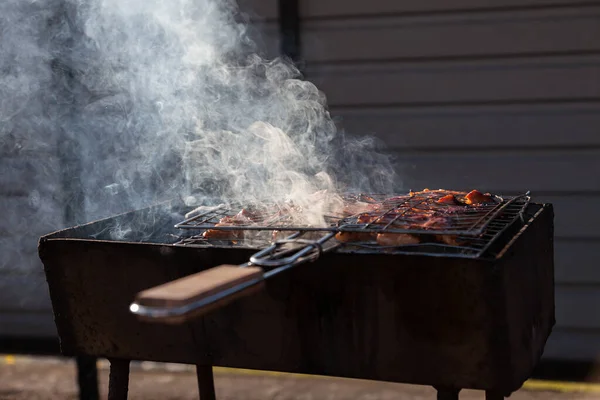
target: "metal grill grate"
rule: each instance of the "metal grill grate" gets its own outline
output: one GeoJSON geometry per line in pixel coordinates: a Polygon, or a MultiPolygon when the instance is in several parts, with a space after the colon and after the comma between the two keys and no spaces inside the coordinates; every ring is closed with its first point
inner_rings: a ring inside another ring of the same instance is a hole
{"type": "Polygon", "coordinates": [[[489,223],[517,198],[505,200],[498,196],[492,196],[492,202],[471,206],[463,204],[440,204],[439,200],[449,195],[464,195],[464,193],[447,191],[428,191],[406,196],[379,199],[374,197],[364,204],[381,204],[380,208],[375,211],[363,212],[341,219],[338,223],[338,230],[350,232],[375,232],[421,234],[443,234],[475,236],[481,234],[489,223]],[[427,223],[436,220],[442,222],[436,225],[427,225],[427,223]],[[370,222],[360,222],[366,216],[370,222]]]}
{"type": "Polygon", "coordinates": [[[344,251],[360,253],[371,253],[378,251],[394,254],[418,254],[434,256],[447,256],[471,258],[477,258],[485,254],[492,245],[518,222],[522,222],[523,214],[530,200],[529,196],[519,196],[506,201],[503,206],[503,213],[498,213],[496,217],[488,222],[485,229],[481,234],[474,236],[459,235],[453,236],[460,245],[452,245],[437,243],[429,240],[425,237],[421,243],[412,245],[406,245],[399,247],[388,247],[373,243],[366,242],[362,243],[351,243],[345,246],[344,251]]]}
{"type": "Polygon", "coordinates": [[[233,217],[242,207],[227,207],[223,205],[205,209],[176,225],[177,228],[203,231],[209,229],[241,231],[258,231],[242,239],[222,240],[206,239],[201,234],[191,235],[177,242],[175,245],[207,247],[231,246],[257,248],[273,241],[273,232],[282,231],[288,233],[301,232],[300,237],[309,237],[324,231],[337,232],[406,233],[419,236],[420,240],[418,244],[389,247],[379,245],[374,241],[346,243],[341,251],[364,252],[385,252],[397,254],[419,254],[453,256],[475,258],[485,253],[494,241],[517,221],[529,203],[529,193],[520,196],[505,198],[495,196],[493,202],[475,206],[457,205],[447,206],[441,205],[436,201],[449,194],[465,194],[460,192],[440,191],[429,191],[400,196],[366,195],[346,195],[346,211],[356,206],[378,205],[376,211],[360,212],[347,216],[340,212],[324,216],[327,226],[315,227],[293,223],[294,217],[288,214],[289,210],[271,207],[251,208],[248,214],[254,216],[253,220],[231,226],[214,227],[223,217],[233,217]],[[421,213],[424,221],[442,217],[445,222],[442,227],[424,227],[414,223],[421,213]],[[439,235],[451,235],[455,244],[445,244],[433,239],[439,235]],[[359,216],[369,214],[371,222],[361,223],[359,216]],[[267,214],[264,210],[275,210],[267,214]],[[372,221],[380,218],[379,222],[372,221]]]}
{"type": "Polygon", "coordinates": [[[336,231],[338,224],[345,217],[342,215],[323,215],[325,226],[312,226],[308,224],[298,223],[298,218],[294,216],[293,207],[284,207],[276,205],[249,206],[245,207],[242,205],[233,205],[227,206],[222,204],[214,207],[207,207],[198,214],[194,215],[175,225],[176,228],[183,229],[191,229],[195,230],[199,229],[238,230],[282,230],[305,231],[336,231]],[[257,216],[246,222],[239,222],[234,225],[228,226],[215,226],[224,218],[233,218],[242,210],[257,216]]]}

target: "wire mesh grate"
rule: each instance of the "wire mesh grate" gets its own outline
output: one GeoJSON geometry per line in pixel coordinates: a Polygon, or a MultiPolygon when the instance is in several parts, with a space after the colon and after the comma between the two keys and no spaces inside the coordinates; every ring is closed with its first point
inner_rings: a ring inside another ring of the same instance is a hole
{"type": "Polygon", "coordinates": [[[454,244],[441,243],[429,235],[422,235],[420,243],[401,246],[382,246],[374,242],[352,243],[344,247],[343,251],[363,253],[383,252],[393,254],[418,254],[422,255],[476,258],[483,256],[495,242],[517,224],[523,222],[523,214],[530,200],[529,196],[520,196],[506,201],[502,212],[487,223],[484,231],[476,236],[456,235],[450,235],[454,244]]]}
{"type": "Polygon", "coordinates": [[[198,231],[179,240],[174,244],[184,246],[215,247],[236,247],[259,248],[296,232],[300,232],[304,238],[327,231],[332,232],[353,232],[363,234],[367,238],[346,243],[342,251],[363,252],[384,252],[398,254],[419,254],[467,257],[479,257],[488,250],[491,244],[519,219],[530,201],[529,194],[505,198],[489,195],[483,203],[465,204],[465,193],[445,190],[426,191],[397,196],[356,194],[344,196],[344,208],[335,210],[323,216],[324,225],[318,226],[299,223],[298,210],[289,204],[283,206],[265,205],[250,207],[220,205],[195,209],[195,214],[174,226],[181,229],[198,231]],[[383,245],[374,237],[380,234],[408,234],[418,237],[418,243],[389,246],[383,245]],[[207,232],[218,232],[218,235],[206,236],[207,232]]]}
{"type": "Polygon", "coordinates": [[[482,233],[488,223],[496,217],[513,199],[504,199],[498,196],[489,196],[490,201],[481,204],[469,205],[457,201],[453,203],[439,203],[442,199],[450,195],[457,199],[465,193],[451,191],[438,190],[420,192],[397,196],[371,195],[345,195],[344,200],[344,207],[330,210],[322,216],[322,223],[317,226],[303,222],[303,210],[290,204],[282,205],[264,205],[245,207],[241,205],[220,205],[212,207],[200,207],[195,214],[174,226],[178,229],[256,230],[335,231],[362,232],[369,231],[399,233],[427,233],[433,230],[440,233],[467,235],[473,236],[482,233]]]}
{"type": "MultiPolygon", "coordinates": [[[[425,233],[421,231],[407,231],[419,237],[419,243],[396,246],[383,246],[373,239],[358,242],[346,243],[336,251],[342,252],[363,253],[407,254],[420,255],[471,258],[477,258],[483,256],[493,244],[516,224],[523,220],[523,214],[530,200],[529,195],[523,195],[510,198],[504,198],[496,207],[488,209],[489,220],[485,220],[485,228],[478,234],[461,235],[454,231],[446,237],[451,238],[451,243],[441,243],[439,239],[441,231],[430,230],[425,233]]],[[[309,238],[324,234],[318,230],[295,230],[287,227],[280,231],[270,228],[268,229],[249,231],[253,233],[234,239],[208,239],[201,233],[182,238],[175,244],[180,246],[203,247],[233,247],[254,249],[263,247],[296,231],[300,231],[299,238],[309,238]]],[[[336,230],[343,231],[343,226],[338,225],[336,230]]],[[[343,221],[341,217],[336,223],[343,221]]],[[[236,227],[238,230],[247,228],[236,227]]]]}

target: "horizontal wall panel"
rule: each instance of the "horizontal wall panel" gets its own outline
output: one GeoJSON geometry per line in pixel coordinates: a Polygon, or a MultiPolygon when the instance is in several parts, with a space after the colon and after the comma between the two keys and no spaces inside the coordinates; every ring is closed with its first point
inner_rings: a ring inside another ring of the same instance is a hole
{"type": "Polygon", "coordinates": [[[0,274],[0,315],[4,312],[37,312],[44,313],[52,310],[46,278],[41,267],[38,273],[27,273],[23,274],[13,273],[8,273],[0,274]]]}
{"type": "Polygon", "coordinates": [[[493,60],[473,62],[403,63],[356,65],[339,65],[317,66],[306,70],[308,79],[314,83],[326,94],[328,103],[331,107],[340,106],[366,107],[381,105],[403,105],[437,103],[451,104],[456,103],[517,102],[530,102],[563,99],[600,99],[600,56],[588,56],[586,57],[559,57],[516,60],[493,60]]]}
{"type": "Polygon", "coordinates": [[[307,0],[300,2],[300,9],[302,17],[307,18],[347,17],[352,16],[386,15],[400,13],[414,13],[441,12],[461,10],[474,10],[497,9],[517,7],[559,6],[563,5],[578,4],[572,0],[456,0],[452,1],[444,0],[372,0],[367,2],[363,1],[325,0],[307,0]]]}
{"type": "Polygon", "coordinates": [[[555,242],[555,280],[557,284],[591,284],[600,285],[600,270],[599,266],[600,254],[600,240],[585,240],[577,241],[567,240],[558,238],[555,242]]]}
{"type": "Polygon", "coordinates": [[[555,235],[562,238],[596,238],[600,239],[600,204],[600,196],[591,195],[563,196],[555,196],[537,195],[533,191],[532,196],[533,201],[540,203],[552,203],[554,207],[555,217],[555,235]]]}
{"type": "Polygon", "coordinates": [[[240,10],[248,14],[251,18],[266,19],[270,19],[270,20],[278,18],[278,0],[238,0],[237,3],[240,10]]]}
{"type": "Polygon", "coordinates": [[[42,157],[35,158],[29,157],[25,158],[17,157],[4,157],[0,156],[0,196],[6,195],[13,196],[30,196],[34,190],[40,193],[56,193],[60,190],[61,168],[59,159],[56,157],[49,157],[42,154],[42,157]]]}
{"type": "Polygon", "coordinates": [[[254,23],[247,26],[247,36],[256,46],[256,51],[263,57],[269,59],[273,59],[280,56],[280,37],[278,25],[275,23],[262,22],[260,23],[254,23]]]}
{"type": "Polygon", "coordinates": [[[583,330],[579,331],[575,330],[564,330],[559,328],[555,328],[548,341],[542,358],[549,360],[561,360],[595,362],[600,362],[600,330],[583,330]]]}
{"type": "Polygon", "coordinates": [[[600,146],[600,104],[580,104],[489,106],[433,107],[336,108],[331,106],[331,114],[338,122],[340,128],[351,134],[362,135],[373,134],[384,142],[391,148],[408,149],[446,148],[450,149],[465,148],[557,146],[600,146]]]}
{"type": "Polygon", "coordinates": [[[65,206],[57,196],[58,188],[53,192],[41,192],[33,187],[29,196],[0,196],[0,209],[3,214],[0,220],[0,248],[2,247],[2,239],[8,237],[14,237],[24,241],[20,243],[21,247],[27,247],[35,250],[37,246],[37,240],[39,236],[53,232],[64,227],[64,219],[65,206]],[[29,236],[35,237],[32,239],[22,239],[29,236]]]}
{"type": "Polygon", "coordinates": [[[352,60],[377,60],[386,59],[473,56],[588,51],[600,51],[600,43],[596,38],[600,37],[600,6],[592,7],[504,12],[489,12],[428,16],[419,16],[388,18],[361,18],[338,20],[307,20],[303,22],[303,56],[309,62],[336,62],[352,60]]]}
{"type": "Polygon", "coordinates": [[[507,152],[466,152],[440,153],[436,152],[417,154],[401,153],[397,155],[398,173],[402,179],[404,189],[436,188],[467,189],[477,188],[501,193],[530,191],[534,192],[583,192],[600,190],[600,180],[595,172],[600,171],[600,151],[555,151],[537,152],[524,150],[507,152]]]}
{"type": "Polygon", "coordinates": [[[32,234],[24,237],[19,235],[5,238],[0,238],[0,280],[8,275],[18,273],[18,274],[29,273],[39,274],[43,273],[43,267],[38,255],[37,246],[37,242],[40,236],[32,234]],[[32,247],[31,245],[26,246],[20,243],[23,241],[28,243],[35,242],[32,247]]]}
{"type": "MultiPolygon", "coordinates": [[[[509,9],[502,12],[512,12],[509,8],[546,7],[552,7],[570,5],[577,7],[578,3],[571,0],[462,0],[449,2],[445,0],[422,0],[417,2],[409,0],[374,0],[369,2],[357,1],[329,0],[310,0],[299,2],[299,12],[302,19],[358,17],[412,13],[425,13],[456,12],[462,10],[500,10],[509,9]]],[[[278,19],[278,0],[238,0],[239,9],[255,18],[273,20],[278,19]]]]}
{"type": "Polygon", "coordinates": [[[600,305],[600,286],[596,285],[583,286],[581,285],[565,286],[557,285],[555,291],[556,317],[558,327],[573,329],[591,329],[600,330],[600,314],[598,311],[598,305],[600,305]]]}
{"type": "MultiPolygon", "coordinates": [[[[40,313],[4,313],[0,312],[0,336],[21,338],[36,338],[45,339],[56,338],[58,335],[52,310],[48,310],[40,313]]],[[[4,351],[0,342],[0,352],[4,351]]]]}

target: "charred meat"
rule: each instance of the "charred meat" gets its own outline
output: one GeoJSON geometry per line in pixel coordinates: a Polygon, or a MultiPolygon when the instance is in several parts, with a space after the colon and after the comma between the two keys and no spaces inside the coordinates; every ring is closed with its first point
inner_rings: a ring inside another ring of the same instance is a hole
{"type": "MultiPolygon", "coordinates": [[[[475,190],[468,192],[425,189],[419,192],[411,192],[407,195],[393,196],[377,200],[376,196],[362,195],[356,196],[337,205],[336,211],[339,215],[337,226],[351,226],[353,230],[341,230],[334,236],[338,241],[344,243],[357,243],[362,242],[375,243],[381,246],[394,247],[434,242],[452,246],[464,245],[465,240],[456,235],[440,234],[435,232],[448,231],[456,227],[460,219],[497,202],[497,197],[475,190]],[[389,232],[385,230],[407,231],[406,233],[389,232]]],[[[245,238],[244,226],[271,226],[276,221],[280,227],[282,221],[297,221],[301,215],[302,209],[292,203],[286,204],[273,212],[259,212],[248,209],[243,209],[235,215],[222,217],[214,226],[203,233],[204,238],[210,240],[240,240],[245,238]],[[226,227],[232,229],[218,229],[226,227]]],[[[271,238],[274,242],[291,233],[280,228],[272,231],[271,238]]]]}

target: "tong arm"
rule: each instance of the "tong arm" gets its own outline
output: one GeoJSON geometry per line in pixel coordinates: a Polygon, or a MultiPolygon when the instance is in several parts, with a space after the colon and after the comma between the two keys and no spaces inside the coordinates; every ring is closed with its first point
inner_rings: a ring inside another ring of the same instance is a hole
{"type": "MultiPolygon", "coordinates": [[[[283,240],[279,241],[251,257],[250,262],[239,266],[229,265],[222,265],[145,290],[137,294],[134,301],[130,306],[130,312],[147,321],[170,323],[183,323],[223,306],[241,297],[252,294],[264,288],[264,280],[303,263],[315,260],[324,250],[323,244],[333,237],[335,233],[330,233],[317,240],[307,240],[299,238],[300,234],[296,233],[283,240]],[[302,244],[302,247],[282,248],[287,243],[302,244]],[[272,267],[266,273],[262,267],[272,267]]],[[[325,250],[328,251],[336,247],[334,244],[325,250]]]]}

